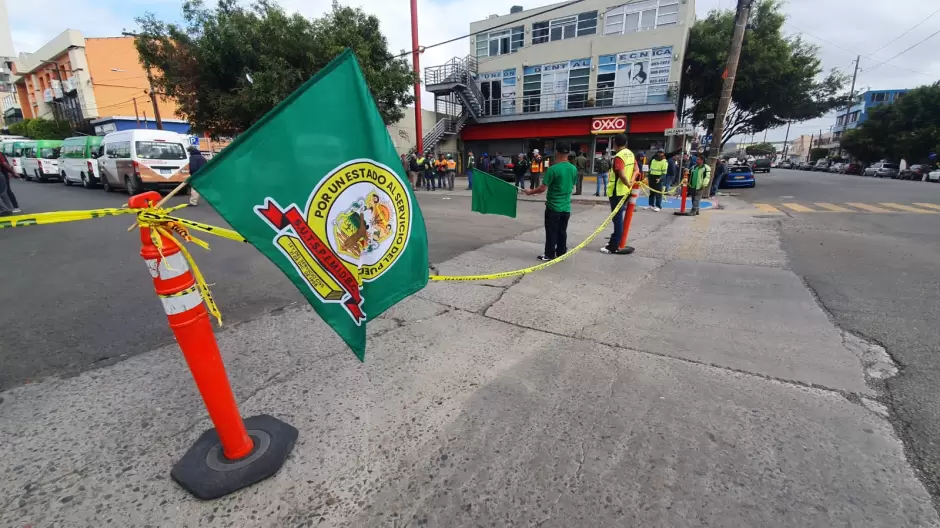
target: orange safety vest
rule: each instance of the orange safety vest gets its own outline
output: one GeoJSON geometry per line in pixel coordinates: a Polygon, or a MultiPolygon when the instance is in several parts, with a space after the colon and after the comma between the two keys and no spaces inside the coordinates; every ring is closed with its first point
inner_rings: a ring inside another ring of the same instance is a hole
{"type": "Polygon", "coordinates": [[[533,160],[532,165],[531,163],[530,169],[531,173],[535,174],[543,172],[543,165],[544,161],[541,157],[536,160],[533,160]]]}
{"type": "Polygon", "coordinates": [[[456,161],[452,160],[447,160],[447,169],[450,170],[455,170],[456,168],[456,161]]]}

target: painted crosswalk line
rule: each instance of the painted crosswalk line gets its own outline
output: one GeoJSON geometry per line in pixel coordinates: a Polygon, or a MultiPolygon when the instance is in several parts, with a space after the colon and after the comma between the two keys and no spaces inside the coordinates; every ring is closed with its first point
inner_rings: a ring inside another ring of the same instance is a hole
{"type": "Polygon", "coordinates": [[[786,202],[782,204],[782,205],[788,208],[797,212],[816,212],[815,210],[797,203],[786,202]]]}
{"type": "Polygon", "coordinates": [[[754,203],[753,205],[758,209],[766,213],[780,213],[780,211],[775,207],[769,204],[763,203],[754,203]]]}
{"type": "Polygon", "coordinates": [[[881,203],[878,204],[890,208],[908,212],[916,213],[929,214],[938,214],[934,211],[924,209],[920,209],[902,204],[894,203],[881,203]]]}
{"type": "Polygon", "coordinates": [[[821,202],[816,202],[815,205],[832,212],[855,212],[850,209],[837,205],[831,203],[821,202]]]}
{"type": "Polygon", "coordinates": [[[868,204],[862,203],[852,202],[848,202],[847,205],[860,209],[871,212],[878,213],[890,213],[895,212],[888,209],[883,208],[868,204]]]}

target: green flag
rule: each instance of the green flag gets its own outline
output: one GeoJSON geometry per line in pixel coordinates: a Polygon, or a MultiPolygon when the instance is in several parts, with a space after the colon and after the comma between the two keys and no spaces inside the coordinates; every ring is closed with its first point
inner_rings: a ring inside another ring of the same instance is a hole
{"type": "Polygon", "coordinates": [[[256,123],[194,176],[190,183],[242,235],[272,261],[288,276],[326,323],[364,360],[367,322],[412,293],[421,290],[428,282],[428,249],[424,218],[354,55],[348,49],[256,123]]]}
{"type": "Polygon", "coordinates": [[[471,210],[484,214],[496,214],[516,218],[518,189],[513,185],[487,173],[473,169],[473,181],[471,210]]]}

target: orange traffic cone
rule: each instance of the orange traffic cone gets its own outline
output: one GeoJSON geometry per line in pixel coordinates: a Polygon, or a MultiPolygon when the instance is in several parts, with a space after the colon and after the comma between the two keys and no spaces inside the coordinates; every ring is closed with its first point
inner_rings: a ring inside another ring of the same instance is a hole
{"type": "MultiPolygon", "coordinates": [[[[146,261],[157,294],[161,299],[167,318],[207,409],[214,428],[203,433],[196,442],[173,467],[171,475],[182,487],[200,499],[218,498],[270,477],[280,469],[292,449],[298,435],[297,429],[268,415],[255,416],[243,421],[239,413],[212,328],[207,309],[193,274],[184,256],[175,241],[142,226],[139,231],[142,245],[141,255],[146,261]],[[151,236],[160,237],[161,247],[157,247],[151,236]]],[[[145,208],[159,201],[160,195],[153,191],[130,197],[130,208],[145,208]]]]}

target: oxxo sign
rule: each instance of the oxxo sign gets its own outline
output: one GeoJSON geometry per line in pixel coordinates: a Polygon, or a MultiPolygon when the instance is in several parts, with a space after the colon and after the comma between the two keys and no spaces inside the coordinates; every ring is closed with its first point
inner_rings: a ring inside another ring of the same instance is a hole
{"type": "Polygon", "coordinates": [[[591,128],[591,134],[611,134],[622,133],[626,131],[626,116],[606,116],[602,117],[596,117],[592,119],[591,128]]]}

